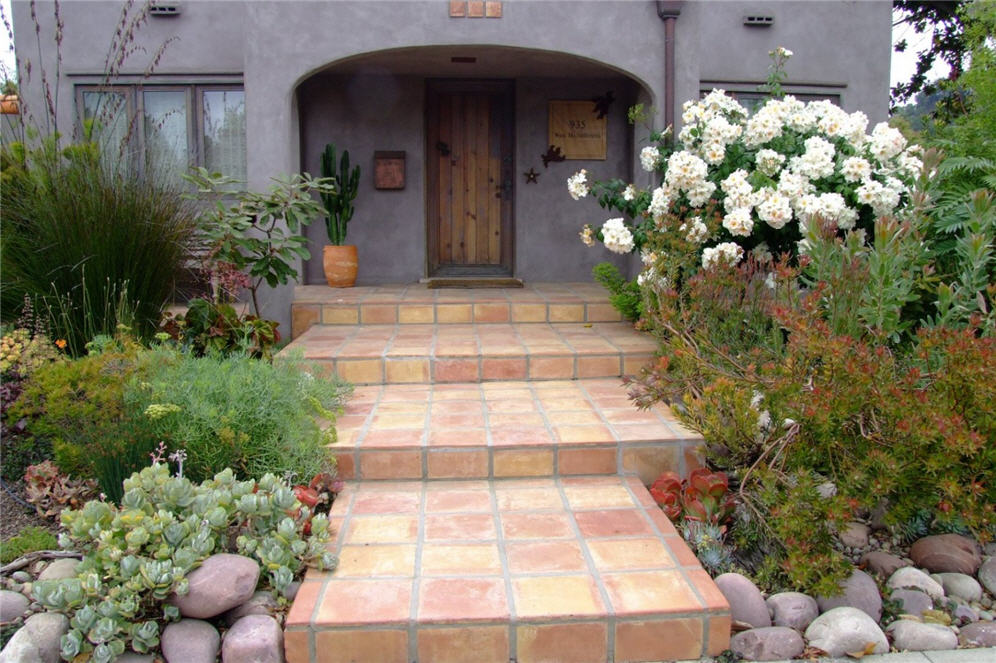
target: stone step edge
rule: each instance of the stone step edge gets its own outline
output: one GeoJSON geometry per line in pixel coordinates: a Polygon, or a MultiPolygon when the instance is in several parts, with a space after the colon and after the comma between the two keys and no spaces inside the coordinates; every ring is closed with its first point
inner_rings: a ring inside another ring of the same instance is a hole
{"type": "Polygon", "coordinates": [[[612,378],[637,375],[652,359],[654,355],[641,351],[630,354],[624,349],[617,352],[587,355],[575,353],[543,354],[436,356],[414,355],[380,356],[340,356],[333,358],[304,356],[311,362],[355,385],[480,383],[485,382],[553,380],[574,380],[594,378],[612,378]]]}
{"type": "Polygon", "coordinates": [[[590,302],[579,299],[575,301],[540,302],[446,302],[348,303],[339,304],[294,302],[291,308],[291,338],[296,338],[314,325],[403,324],[575,323],[618,322],[623,320],[621,314],[607,302],[590,302]]]}
{"type": "Polygon", "coordinates": [[[672,439],[633,441],[494,446],[449,446],[433,447],[418,445],[359,447],[338,447],[334,444],[329,446],[330,454],[336,459],[338,475],[345,480],[374,481],[415,480],[495,480],[499,479],[598,476],[632,476],[649,486],[663,471],[673,471],[683,476],[700,464],[699,459],[704,442],[699,436],[672,439]]]}

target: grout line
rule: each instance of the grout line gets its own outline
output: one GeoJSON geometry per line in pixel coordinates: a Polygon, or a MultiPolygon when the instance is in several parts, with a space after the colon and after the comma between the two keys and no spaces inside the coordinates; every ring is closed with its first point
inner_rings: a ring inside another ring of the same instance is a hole
{"type": "Polygon", "coordinates": [[[496,536],[496,541],[505,589],[509,614],[508,629],[509,661],[517,661],[517,625],[518,621],[509,563],[507,557],[507,548],[502,527],[501,514],[497,504],[496,486],[494,481],[489,481],[488,491],[492,509],[492,517],[494,521],[496,536]]]}
{"type": "Polygon", "coordinates": [[[415,561],[413,571],[409,616],[409,659],[413,661],[417,660],[418,611],[421,573],[422,557],[426,529],[425,522],[427,492],[424,480],[420,486],[420,496],[417,514],[417,523],[415,561]]]}

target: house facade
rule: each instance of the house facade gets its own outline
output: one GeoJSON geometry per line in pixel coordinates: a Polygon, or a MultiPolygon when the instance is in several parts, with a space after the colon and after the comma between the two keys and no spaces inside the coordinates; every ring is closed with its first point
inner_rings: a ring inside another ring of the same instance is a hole
{"type": "MultiPolygon", "coordinates": [[[[640,169],[638,155],[650,131],[680,119],[682,102],[717,87],[736,93],[748,103],[767,76],[768,52],[781,45],[793,51],[785,90],[804,98],[830,98],[848,111],[863,110],[873,123],[887,118],[890,57],[891,4],[888,0],[780,1],[461,0],[199,1],[158,2],[136,34],[135,51],[108,81],[108,50],[121,14],[121,0],[61,2],[61,62],[55,63],[53,3],[38,1],[34,19],[28,0],[13,0],[13,15],[18,55],[34,67],[21,88],[28,106],[45,104],[39,84],[43,68],[58,93],[60,127],[77,127],[111,109],[133,119],[141,149],[156,149],[176,166],[205,165],[263,189],[272,176],[300,171],[319,173],[319,157],[327,142],[347,150],[363,171],[347,242],[359,246],[359,284],[402,283],[448,274],[503,275],[531,281],[589,280],[592,266],[606,258],[631,271],[629,259],[585,247],[576,237],[583,223],[601,223],[607,214],[592,200],[574,202],[566,192],[565,179],[583,167],[600,180],[617,177],[647,186],[650,176],[640,169]],[[628,123],[627,109],[638,103],[652,110],[648,126],[628,123]],[[35,20],[41,26],[42,49],[36,42],[35,20]]],[[[307,230],[313,258],[300,265],[303,284],[322,284],[321,247],[326,243],[324,224],[319,219],[307,230]]],[[[264,314],[288,326],[292,286],[266,292],[264,314]]]]}

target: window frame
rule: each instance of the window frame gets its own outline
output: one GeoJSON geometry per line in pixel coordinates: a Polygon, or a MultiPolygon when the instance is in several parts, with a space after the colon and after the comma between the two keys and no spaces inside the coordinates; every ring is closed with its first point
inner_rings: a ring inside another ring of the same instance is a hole
{"type": "Polygon", "coordinates": [[[77,125],[80,135],[84,135],[85,111],[84,94],[93,92],[106,93],[120,93],[124,95],[129,129],[128,153],[138,169],[144,172],[147,141],[145,125],[145,103],[144,92],[185,92],[187,140],[187,170],[204,165],[205,157],[204,118],[203,97],[205,92],[242,92],[245,96],[245,85],[241,82],[210,82],[176,83],[157,81],[152,83],[117,83],[113,84],[77,83],[74,87],[77,125]]]}

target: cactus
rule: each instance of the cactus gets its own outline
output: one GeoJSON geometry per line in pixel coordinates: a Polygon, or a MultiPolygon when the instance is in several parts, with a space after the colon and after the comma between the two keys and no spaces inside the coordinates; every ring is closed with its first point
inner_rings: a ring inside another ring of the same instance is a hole
{"type": "Polygon", "coordinates": [[[329,240],[332,245],[342,245],[345,241],[348,224],[354,212],[353,201],[357,194],[360,172],[360,167],[356,166],[351,169],[348,149],[343,151],[337,167],[336,162],[336,146],[332,143],[328,143],[321,157],[321,171],[323,177],[335,178],[335,191],[320,194],[327,213],[326,223],[329,240]]]}

